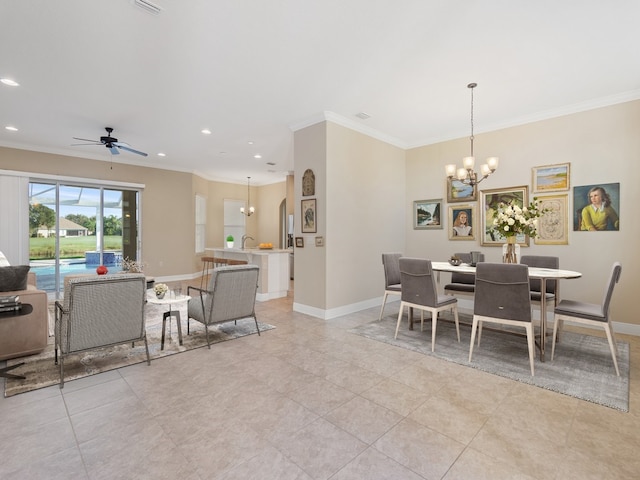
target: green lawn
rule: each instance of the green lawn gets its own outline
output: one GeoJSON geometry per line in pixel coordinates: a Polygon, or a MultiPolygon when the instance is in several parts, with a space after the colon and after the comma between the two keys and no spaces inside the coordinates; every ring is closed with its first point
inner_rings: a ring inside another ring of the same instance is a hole
{"type": "MultiPolygon", "coordinates": [[[[97,236],[86,236],[84,237],[60,237],[60,258],[70,259],[73,258],[84,258],[86,251],[96,251],[97,236]]],[[[42,260],[55,258],[55,238],[30,238],[30,260],[42,260]]],[[[122,236],[104,236],[104,251],[122,251],[122,236]]]]}

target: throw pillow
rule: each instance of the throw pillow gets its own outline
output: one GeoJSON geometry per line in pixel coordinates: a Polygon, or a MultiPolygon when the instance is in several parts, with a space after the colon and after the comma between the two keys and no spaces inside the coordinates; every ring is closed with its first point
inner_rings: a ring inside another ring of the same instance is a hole
{"type": "Polygon", "coordinates": [[[10,266],[0,267],[0,292],[16,291],[25,290],[27,287],[27,279],[30,266],[26,265],[19,266],[10,266]]]}

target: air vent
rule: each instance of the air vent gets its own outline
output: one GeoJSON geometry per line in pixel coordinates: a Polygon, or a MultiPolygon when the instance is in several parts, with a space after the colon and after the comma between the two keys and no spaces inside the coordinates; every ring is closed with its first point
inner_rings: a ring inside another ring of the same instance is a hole
{"type": "Polygon", "coordinates": [[[147,0],[134,0],[134,4],[148,12],[158,15],[162,10],[162,8],[155,4],[147,0]]]}
{"type": "Polygon", "coordinates": [[[266,164],[271,166],[275,166],[277,164],[274,162],[267,162],[266,164]]]}
{"type": "Polygon", "coordinates": [[[357,117],[361,119],[365,120],[371,117],[370,115],[365,112],[360,112],[356,114],[357,117]]]}

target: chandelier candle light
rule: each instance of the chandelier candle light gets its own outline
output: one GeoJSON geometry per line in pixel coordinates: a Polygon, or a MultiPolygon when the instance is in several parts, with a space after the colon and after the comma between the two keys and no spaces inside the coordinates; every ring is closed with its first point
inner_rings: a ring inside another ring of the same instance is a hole
{"type": "Polygon", "coordinates": [[[489,157],[485,164],[481,165],[480,170],[481,178],[478,180],[478,175],[474,170],[475,159],[474,154],[474,134],[473,111],[473,89],[478,85],[475,83],[471,83],[466,86],[471,90],[471,134],[470,139],[471,151],[471,155],[463,158],[463,167],[459,168],[454,164],[449,164],[445,166],[447,176],[451,179],[455,176],[459,181],[471,186],[475,186],[494,172],[498,167],[499,157],[489,157]]]}
{"type": "Polygon", "coordinates": [[[250,196],[250,177],[247,177],[248,181],[247,182],[248,198],[247,202],[248,210],[246,210],[244,206],[240,208],[241,213],[246,215],[247,216],[251,216],[255,211],[254,207],[252,205],[251,207],[250,196]]]}

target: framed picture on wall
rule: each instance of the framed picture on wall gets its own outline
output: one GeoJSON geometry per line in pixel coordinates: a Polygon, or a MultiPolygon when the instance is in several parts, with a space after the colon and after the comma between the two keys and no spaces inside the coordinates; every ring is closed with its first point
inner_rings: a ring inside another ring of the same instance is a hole
{"type": "Polygon", "coordinates": [[[470,204],[463,205],[455,205],[449,206],[449,221],[448,225],[449,235],[449,240],[475,240],[475,227],[476,223],[475,206],[470,204]]]}
{"type": "Polygon", "coordinates": [[[301,214],[302,218],[301,225],[301,229],[302,233],[317,233],[317,218],[316,203],[316,199],[301,200],[301,214]]]}
{"type": "Polygon", "coordinates": [[[470,186],[455,178],[447,178],[447,202],[449,203],[477,201],[477,185],[470,186]]]}
{"type": "Polygon", "coordinates": [[[303,248],[304,246],[304,237],[295,237],[295,246],[298,248],[303,248]]]}
{"type": "Polygon", "coordinates": [[[532,170],[532,188],[534,193],[543,193],[557,191],[565,191],[570,189],[570,163],[565,163],[563,164],[550,165],[533,167],[532,170]]]}
{"type": "Polygon", "coordinates": [[[620,194],[620,183],[609,183],[607,184],[598,184],[579,186],[574,187],[573,191],[574,225],[574,231],[615,231],[619,230],[620,194]]]}
{"type": "MultiPolygon", "coordinates": [[[[506,238],[494,230],[493,225],[494,217],[500,203],[516,205],[522,207],[529,202],[528,191],[528,186],[521,186],[499,189],[482,190],[480,195],[481,203],[480,207],[481,229],[479,233],[481,240],[481,245],[486,246],[501,246],[506,242],[506,238]]],[[[518,245],[529,246],[529,236],[522,234],[516,236],[518,245]]]]}
{"type": "Polygon", "coordinates": [[[429,200],[419,200],[413,202],[413,207],[414,229],[442,229],[442,219],[441,215],[442,205],[442,199],[433,199],[429,200]]]}
{"type": "Polygon", "coordinates": [[[538,234],[534,239],[535,244],[546,245],[564,245],[568,244],[568,194],[562,195],[554,195],[538,197],[539,205],[539,210],[547,210],[538,220],[538,234]]]}

